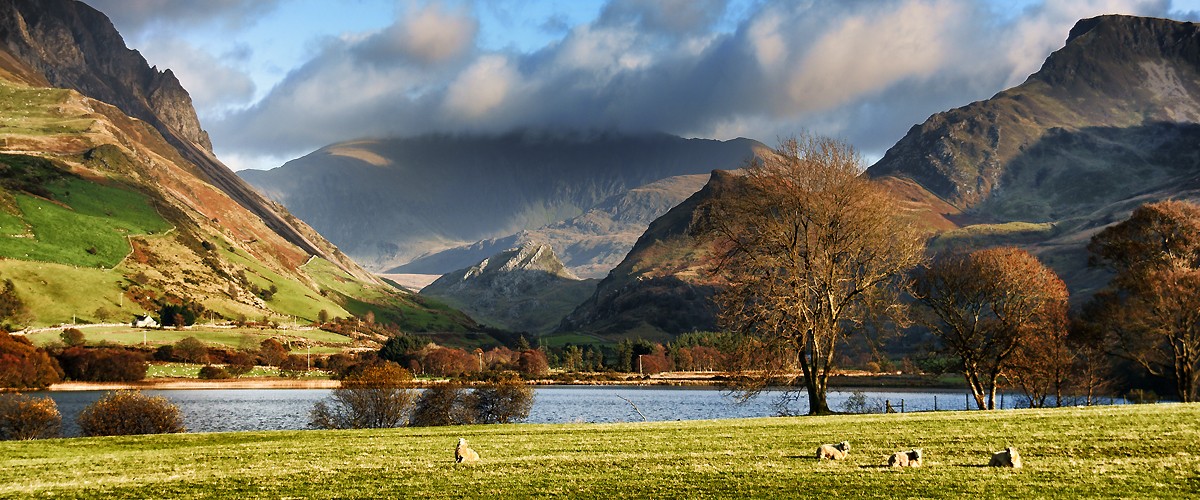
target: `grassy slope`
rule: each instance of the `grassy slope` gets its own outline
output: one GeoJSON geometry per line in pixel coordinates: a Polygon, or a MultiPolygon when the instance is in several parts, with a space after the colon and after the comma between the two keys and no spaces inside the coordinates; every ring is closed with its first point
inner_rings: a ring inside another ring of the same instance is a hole
{"type": "Polygon", "coordinates": [[[89,497],[513,497],[561,495],[575,497],[810,497],[815,494],[891,497],[1177,497],[1195,493],[1200,472],[1200,404],[980,412],[963,412],[618,424],[516,425],[384,430],[267,432],[79,439],[0,443],[0,496],[59,495],[89,497]],[[924,447],[926,467],[900,470],[882,467],[889,453],[914,446],[924,447]],[[1026,467],[1020,471],[985,468],[990,452],[1013,445],[1021,451],[1026,467]],[[817,445],[844,439],[852,441],[851,456],[844,462],[818,462],[812,458],[817,445]],[[451,460],[456,438],[466,437],[483,458],[482,464],[456,465],[451,460]]]}
{"type": "MultiPolygon", "coordinates": [[[[171,344],[188,337],[194,337],[210,345],[231,348],[257,348],[264,339],[274,338],[286,341],[291,340],[302,344],[306,341],[331,347],[349,347],[351,342],[349,337],[322,330],[281,330],[246,328],[213,328],[201,326],[197,326],[184,330],[165,329],[157,330],[146,330],[127,327],[100,327],[83,329],[87,345],[105,342],[126,345],[140,345],[145,337],[148,344],[155,347],[162,345],[171,344]]],[[[61,330],[56,329],[47,331],[29,334],[28,338],[36,345],[43,345],[60,340],[61,330]]],[[[304,348],[296,346],[297,352],[306,352],[304,348]]]]}

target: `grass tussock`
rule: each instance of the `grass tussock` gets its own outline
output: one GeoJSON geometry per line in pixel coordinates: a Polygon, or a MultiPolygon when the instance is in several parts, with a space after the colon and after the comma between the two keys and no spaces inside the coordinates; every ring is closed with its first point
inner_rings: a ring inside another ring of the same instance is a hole
{"type": "Polygon", "coordinates": [[[985,412],[959,412],[620,424],[507,425],[381,430],[224,433],[0,443],[0,496],[161,497],[494,497],[565,496],[591,498],[698,497],[779,498],[824,495],[884,497],[1179,497],[1195,493],[1200,472],[1200,405],[1179,404],[985,412]],[[922,468],[891,469],[884,466],[890,453],[922,446],[926,459],[922,468]],[[1018,447],[1026,465],[1020,470],[986,468],[991,453],[1007,446],[1018,447]],[[818,461],[813,458],[817,445],[847,439],[854,445],[845,461],[818,461]],[[453,449],[458,437],[465,437],[483,458],[478,464],[454,464],[453,449]]]}

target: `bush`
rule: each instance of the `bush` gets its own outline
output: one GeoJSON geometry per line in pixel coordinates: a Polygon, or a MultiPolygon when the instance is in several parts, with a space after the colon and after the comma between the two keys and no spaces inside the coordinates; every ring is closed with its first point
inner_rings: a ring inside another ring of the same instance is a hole
{"type": "Polygon", "coordinates": [[[100,436],[175,433],[185,432],[182,415],[178,407],[163,397],[153,397],[147,396],[138,391],[118,391],[109,393],[83,410],[77,420],[84,436],[100,436]]]}
{"type": "Polygon", "coordinates": [[[58,362],[54,359],[43,349],[37,348],[24,336],[16,336],[0,331],[0,387],[23,389],[41,389],[62,380],[63,374],[58,362]]]}
{"type": "Polygon", "coordinates": [[[49,397],[37,398],[16,393],[0,393],[0,440],[26,440],[59,437],[62,419],[55,402],[49,397]]]}
{"type": "Polygon", "coordinates": [[[199,371],[198,378],[211,380],[212,379],[225,379],[232,378],[230,374],[225,368],[212,365],[204,365],[199,371]]]}
{"type": "Polygon", "coordinates": [[[543,376],[549,373],[549,368],[545,353],[539,350],[530,350],[521,351],[518,363],[518,367],[522,375],[530,378],[543,376]]]}
{"type": "Polygon", "coordinates": [[[209,363],[209,355],[207,346],[201,341],[194,337],[187,337],[174,343],[171,353],[176,360],[189,363],[209,363]]]}
{"type": "Polygon", "coordinates": [[[253,370],[255,358],[250,354],[242,351],[238,351],[228,355],[228,362],[225,368],[228,373],[233,376],[239,377],[253,370]]]}
{"type": "Polygon", "coordinates": [[[330,402],[318,401],[310,414],[310,426],[314,428],[333,429],[389,428],[404,425],[411,411],[417,393],[411,388],[412,374],[392,362],[366,368],[362,373],[343,380],[340,388],[334,390],[330,402]]]}
{"type": "Polygon", "coordinates": [[[148,365],[144,356],[140,353],[117,348],[110,348],[88,349],[80,347],[73,347],[65,350],[59,357],[64,371],[69,378],[80,381],[109,382],[127,382],[144,380],[148,365]]]}
{"type": "Polygon", "coordinates": [[[85,344],[85,336],[83,332],[76,328],[67,328],[60,333],[60,337],[63,343],[68,347],[81,346],[85,344]]]}
{"type": "Polygon", "coordinates": [[[308,362],[305,357],[293,354],[289,354],[280,362],[279,367],[281,376],[290,377],[299,377],[308,371],[308,362]]]}
{"type": "Polygon", "coordinates": [[[475,419],[473,414],[474,396],[463,389],[461,385],[450,383],[443,383],[425,389],[417,399],[411,420],[410,425],[415,426],[437,426],[462,425],[474,423],[475,419]]]}
{"type": "Polygon", "coordinates": [[[532,407],[533,401],[533,388],[517,377],[513,375],[504,377],[497,381],[491,382],[478,387],[473,391],[474,401],[474,414],[476,422],[485,424],[496,423],[509,423],[527,418],[532,407]]]}
{"type": "Polygon", "coordinates": [[[288,350],[284,345],[274,338],[269,338],[264,340],[260,343],[259,356],[265,365],[270,366],[278,366],[285,359],[288,354],[288,350]]]}

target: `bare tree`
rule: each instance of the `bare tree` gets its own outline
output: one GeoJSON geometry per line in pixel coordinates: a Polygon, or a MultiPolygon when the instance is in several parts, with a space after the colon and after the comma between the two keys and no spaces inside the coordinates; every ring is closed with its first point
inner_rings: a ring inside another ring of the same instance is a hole
{"type": "Polygon", "coordinates": [[[411,387],[412,376],[408,371],[391,362],[386,362],[366,368],[362,373],[343,380],[341,387],[333,391],[331,400],[328,404],[323,401],[316,403],[310,415],[310,425],[315,428],[333,429],[389,428],[403,426],[408,420],[418,393],[411,387]]]}
{"type": "Polygon", "coordinates": [[[961,361],[963,374],[980,409],[994,409],[997,381],[1008,370],[1022,345],[1035,345],[1034,340],[1043,337],[1065,337],[1068,291],[1060,278],[1026,251],[1010,247],[980,250],[967,254],[954,253],[942,255],[917,270],[913,293],[926,308],[922,320],[961,361]]]}
{"type": "Polygon", "coordinates": [[[1141,206],[1125,221],[1108,228],[1094,236],[1089,246],[1092,264],[1108,267],[1117,273],[1105,290],[1097,294],[1084,308],[1084,319],[1103,334],[1105,349],[1112,354],[1131,361],[1145,369],[1151,375],[1175,381],[1177,397],[1184,402],[1197,401],[1200,388],[1200,205],[1178,201],[1164,201],[1141,206]]]}
{"type": "Polygon", "coordinates": [[[908,271],[922,259],[925,238],[907,220],[890,194],[859,174],[865,165],[859,155],[845,142],[809,135],[784,140],[775,150],[749,162],[741,185],[708,201],[697,214],[697,234],[713,240],[717,252],[714,271],[724,279],[724,290],[715,297],[722,326],[795,353],[809,397],[809,414],[831,413],[826,398],[829,377],[835,366],[836,347],[849,336],[862,331],[868,321],[903,312],[897,296],[908,271]]]}

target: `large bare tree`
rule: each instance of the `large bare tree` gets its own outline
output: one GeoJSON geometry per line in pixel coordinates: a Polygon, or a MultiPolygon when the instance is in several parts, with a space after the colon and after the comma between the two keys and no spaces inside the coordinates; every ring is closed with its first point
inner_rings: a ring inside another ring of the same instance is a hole
{"type": "Polygon", "coordinates": [[[849,336],[862,331],[868,322],[902,310],[898,295],[908,271],[922,259],[925,238],[906,217],[894,199],[874,182],[860,175],[865,163],[849,144],[829,138],[805,135],[783,141],[776,149],[748,162],[740,186],[710,200],[698,212],[696,226],[704,236],[715,239],[715,270],[724,280],[724,289],[715,299],[720,310],[719,319],[724,327],[794,353],[809,396],[809,414],[830,413],[826,398],[829,377],[835,366],[837,346],[849,336]]]}
{"type": "Polygon", "coordinates": [[[1094,236],[1089,246],[1093,264],[1107,266],[1117,273],[1106,289],[1096,295],[1084,309],[1084,319],[1103,335],[1105,348],[1112,354],[1136,363],[1149,373],[1175,382],[1178,399],[1185,402],[1197,401],[1200,387],[1200,205],[1179,201],[1164,201],[1138,207],[1128,220],[1112,226],[1094,236]]]}
{"type": "Polygon", "coordinates": [[[1012,365],[1021,345],[1033,346],[1038,338],[1065,338],[1068,290],[1060,278],[1026,251],[1011,247],[1004,247],[961,253],[942,254],[917,270],[912,292],[927,311],[921,319],[961,361],[964,377],[980,409],[994,409],[998,381],[1012,365]]]}

